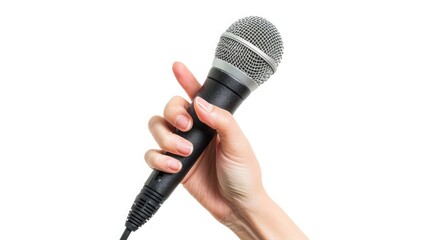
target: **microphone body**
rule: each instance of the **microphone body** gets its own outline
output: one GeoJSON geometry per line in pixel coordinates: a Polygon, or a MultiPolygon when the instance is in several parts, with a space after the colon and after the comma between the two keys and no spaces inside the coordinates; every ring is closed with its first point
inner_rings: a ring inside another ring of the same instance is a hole
{"type": "MultiPolygon", "coordinates": [[[[185,157],[170,153],[165,154],[180,160],[182,164],[182,168],[179,173],[172,174],[154,170],[145,183],[141,191],[137,196],[129,214],[126,224],[127,229],[134,231],[146,222],[158,209],[180,183],[212,140],[216,133],[215,131],[199,120],[194,109],[193,104],[187,110],[193,120],[193,128],[186,132],[176,129],[175,133],[193,143],[193,151],[189,156],[185,157]]],[[[244,85],[225,72],[220,69],[214,67],[210,70],[206,80],[197,95],[210,103],[228,111],[234,113],[246,97],[250,94],[250,90],[244,85]]]]}

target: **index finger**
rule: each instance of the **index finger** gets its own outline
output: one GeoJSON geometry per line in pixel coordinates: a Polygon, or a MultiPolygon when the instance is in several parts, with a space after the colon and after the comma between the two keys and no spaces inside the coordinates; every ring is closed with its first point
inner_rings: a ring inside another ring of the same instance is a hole
{"type": "Polygon", "coordinates": [[[201,85],[190,71],[183,63],[179,62],[174,62],[173,65],[172,69],[175,76],[177,80],[182,87],[190,98],[193,99],[201,88],[201,85]]]}

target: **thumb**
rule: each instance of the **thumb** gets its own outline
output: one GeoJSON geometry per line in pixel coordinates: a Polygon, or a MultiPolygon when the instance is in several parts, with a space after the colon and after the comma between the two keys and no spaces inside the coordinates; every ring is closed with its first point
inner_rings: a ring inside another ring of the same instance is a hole
{"type": "Polygon", "coordinates": [[[216,130],[220,138],[222,145],[231,147],[235,148],[240,146],[243,147],[243,144],[247,144],[247,140],[241,130],[231,113],[214,105],[209,103],[205,100],[200,97],[196,97],[194,105],[195,110],[199,119],[204,123],[210,127],[216,130]]]}

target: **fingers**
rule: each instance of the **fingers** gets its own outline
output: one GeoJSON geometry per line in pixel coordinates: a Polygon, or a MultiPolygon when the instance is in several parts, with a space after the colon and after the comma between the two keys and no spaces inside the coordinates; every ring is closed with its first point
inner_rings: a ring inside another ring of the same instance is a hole
{"type": "Polygon", "coordinates": [[[177,135],[172,133],[171,125],[163,118],[159,116],[153,116],[149,121],[149,129],[155,140],[158,144],[162,150],[156,150],[152,149],[147,151],[145,155],[145,159],[147,163],[151,168],[159,170],[164,172],[173,173],[179,172],[182,166],[181,162],[176,159],[166,155],[162,152],[169,152],[177,155],[184,156],[188,156],[192,151],[192,144],[188,141],[177,135]]]}
{"type": "Polygon", "coordinates": [[[159,170],[164,172],[173,173],[179,172],[182,166],[181,162],[169,156],[165,155],[159,150],[150,149],[152,150],[147,151],[144,158],[147,163],[151,168],[159,170]]]}
{"type": "MultiPolygon", "coordinates": [[[[173,173],[180,171],[182,165],[180,161],[164,154],[163,151],[169,152],[181,156],[187,156],[192,153],[193,148],[192,144],[188,141],[177,135],[172,132],[174,128],[176,128],[182,131],[187,131],[191,129],[193,124],[191,116],[186,112],[190,105],[185,99],[178,97],[173,97],[167,104],[164,110],[164,118],[156,115],[149,120],[149,129],[155,140],[162,150],[156,150],[152,149],[146,152],[145,157],[146,162],[151,168],[166,172],[173,173]]],[[[173,72],[177,80],[190,98],[193,99],[201,88],[200,84],[193,75],[186,67],[183,63],[175,62],[173,65],[173,72]]]]}
{"type": "Polygon", "coordinates": [[[164,172],[175,173],[181,170],[181,162],[176,159],[162,153],[167,152],[182,156],[187,156],[192,153],[193,147],[191,142],[173,133],[174,128],[177,128],[182,131],[188,131],[192,126],[192,119],[186,110],[190,104],[185,99],[175,96],[167,104],[164,110],[164,117],[158,116],[154,116],[149,120],[148,127],[154,139],[162,150],[156,150],[152,149],[146,152],[145,157],[146,162],[150,167],[164,172]]]}
{"type": "Polygon", "coordinates": [[[162,150],[175,154],[183,156],[188,156],[192,151],[193,146],[189,141],[177,135],[172,133],[169,123],[163,118],[159,116],[153,116],[149,121],[149,129],[152,135],[162,150]]]}
{"type": "Polygon", "coordinates": [[[167,121],[174,127],[177,128],[182,131],[188,131],[192,126],[192,119],[188,113],[187,110],[189,108],[190,104],[184,99],[180,97],[176,96],[169,101],[164,109],[164,116],[167,121]]]}
{"type": "Polygon", "coordinates": [[[173,65],[173,72],[177,80],[182,87],[191,99],[193,99],[194,98],[201,87],[201,85],[193,75],[182,62],[175,62],[173,65]]]}

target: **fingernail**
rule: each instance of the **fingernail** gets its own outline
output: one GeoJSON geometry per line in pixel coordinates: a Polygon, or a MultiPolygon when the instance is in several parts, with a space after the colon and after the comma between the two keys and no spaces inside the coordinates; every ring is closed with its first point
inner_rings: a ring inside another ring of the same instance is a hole
{"type": "Polygon", "coordinates": [[[198,97],[197,96],[196,101],[199,107],[201,107],[203,110],[207,112],[211,112],[213,109],[213,105],[212,105],[200,97],[198,97]]]}
{"type": "Polygon", "coordinates": [[[181,162],[177,160],[169,159],[168,161],[167,159],[167,164],[168,168],[174,171],[178,171],[180,170],[182,165],[181,166],[181,162]]]}
{"type": "Polygon", "coordinates": [[[178,142],[177,144],[177,148],[178,152],[182,154],[187,156],[188,155],[192,152],[192,144],[185,142],[178,142]]]}
{"type": "Polygon", "coordinates": [[[188,117],[187,117],[183,115],[179,115],[177,118],[176,123],[178,128],[182,130],[189,130],[189,129],[191,126],[191,122],[188,117]]]}

